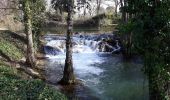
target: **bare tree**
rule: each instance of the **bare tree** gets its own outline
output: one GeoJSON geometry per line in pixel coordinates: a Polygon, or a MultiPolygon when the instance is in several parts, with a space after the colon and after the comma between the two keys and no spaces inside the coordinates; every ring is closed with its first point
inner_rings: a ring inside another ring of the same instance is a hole
{"type": "Polygon", "coordinates": [[[97,10],[96,8],[97,12],[96,10],[96,15],[99,15],[100,5],[101,7],[101,1],[103,0],[96,0],[97,6],[97,10]]]}
{"type": "Polygon", "coordinates": [[[116,18],[118,14],[118,10],[119,2],[118,0],[114,0],[115,6],[115,12],[114,10],[115,13],[116,18]]]}
{"type": "MultiPolygon", "coordinates": [[[[96,10],[96,15],[99,15],[100,5],[101,7],[101,1],[103,0],[96,0],[97,6],[97,10],[96,8],[97,12],[96,10]]],[[[100,30],[100,17],[98,17],[98,30],[100,30]]]]}

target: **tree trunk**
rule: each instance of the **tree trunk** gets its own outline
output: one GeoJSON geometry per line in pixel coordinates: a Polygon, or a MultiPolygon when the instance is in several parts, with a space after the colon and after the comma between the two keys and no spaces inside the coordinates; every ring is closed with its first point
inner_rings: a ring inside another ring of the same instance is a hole
{"type": "Polygon", "coordinates": [[[72,39],[73,23],[73,12],[74,0],[69,0],[68,3],[68,15],[67,22],[68,26],[67,29],[68,27],[67,31],[66,46],[66,58],[65,62],[64,73],[63,77],[59,83],[64,84],[73,84],[75,83],[75,79],[73,66],[72,55],[72,39]]]}
{"type": "Polygon", "coordinates": [[[84,9],[83,16],[83,20],[85,20],[86,16],[86,8],[87,10],[86,5],[84,5],[84,9]]]}
{"type": "Polygon", "coordinates": [[[101,4],[101,0],[97,0],[96,3],[97,1],[97,11],[96,16],[98,16],[98,30],[100,30],[100,20],[99,13],[101,4]]]}
{"type": "Polygon", "coordinates": [[[126,0],[120,0],[120,2],[122,13],[122,22],[125,23],[126,23],[127,19],[127,13],[126,13],[124,8],[122,7],[125,7],[127,2],[126,0]]]}
{"type": "MultiPolygon", "coordinates": [[[[151,65],[147,67],[153,68],[151,69],[150,70],[148,75],[149,85],[149,99],[152,100],[163,100],[165,99],[164,95],[167,93],[164,91],[163,92],[161,88],[164,86],[160,86],[158,81],[156,80],[160,80],[159,78],[161,77],[157,75],[159,75],[157,71],[155,71],[155,66],[151,65]]],[[[153,16],[156,16],[155,8],[156,10],[157,8],[160,4],[160,0],[155,0],[155,2],[154,2],[150,12],[150,17],[153,18],[155,17],[153,16]]],[[[151,56],[149,61],[152,61],[153,58],[155,58],[151,56]]],[[[149,33],[155,34],[154,30],[153,30],[149,33]]],[[[149,52],[152,53],[152,52],[153,51],[149,52]]],[[[148,56],[147,54],[146,56],[148,56]]]]}
{"type": "Polygon", "coordinates": [[[97,6],[97,10],[96,14],[99,15],[100,6],[101,4],[101,0],[96,0],[97,6]]]}
{"type": "Polygon", "coordinates": [[[117,11],[119,3],[118,4],[118,0],[115,0],[115,14],[116,18],[118,15],[118,11],[117,11]]]}
{"type": "Polygon", "coordinates": [[[25,0],[24,5],[24,10],[25,24],[25,30],[27,41],[27,54],[26,61],[31,67],[35,66],[35,60],[36,62],[35,57],[34,51],[33,40],[32,30],[31,17],[31,13],[29,0],[25,0]]]}

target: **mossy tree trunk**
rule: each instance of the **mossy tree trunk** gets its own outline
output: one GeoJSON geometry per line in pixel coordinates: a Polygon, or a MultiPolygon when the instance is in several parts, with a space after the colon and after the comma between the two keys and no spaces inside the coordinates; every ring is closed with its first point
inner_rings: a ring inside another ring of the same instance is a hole
{"type": "MultiPolygon", "coordinates": [[[[129,31],[126,32],[122,34],[122,38],[123,40],[122,39],[123,43],[123,51],[122,51],[124,58],[129,59],[132,57],[132,46],[133,42],[132,44],[133,37],[132,39],[133,33],[134,32],[127,32],[129,31]]],[[[131,14],[129,12],[128,13],[126,8],[129,4],[128,0],[120,0],[120,3],[122,15],[121,18],[122,24],[127,25],[126,27],[129,27],[128,22],[129,18],[130,20],[131,14]]]]}
{"type": "Polygon", "coordinates": [[[75,83],[75,79],[73,66],[72,55],[72,41],[73,25],[73,12],[74,0],[68,0],[68,12],[67,25],[68,23],[67,30],[66,45],[66,58],[65,62],[64,73],[63,77],[59,83],[64,84],[73,84],[75,83]]]}
{"type": "Polygon", "coordinates": [[[30,1],[31,0],[24,0],[23,5],[24,18],[25,26],[25,30],[27,42],[27,52],[26,63],[28,63],[31,67],[35,66],[36,58],[35,60],[35,56],[34,52],[35,54],[34,50],[33,37],[32,31],[31,16],[30,1]]]}

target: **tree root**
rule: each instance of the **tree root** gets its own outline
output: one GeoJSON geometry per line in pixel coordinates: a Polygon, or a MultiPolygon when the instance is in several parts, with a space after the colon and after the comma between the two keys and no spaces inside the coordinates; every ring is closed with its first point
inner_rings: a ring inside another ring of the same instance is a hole
{"type": "Polygon", "coordinates": [[[12,62],[2,61],[0,64],[6,65],[9,66],[16,68],[16,69],[21,71],[25,73],[33,78],[35,78],[40,79],[45,81],[45,77],[44,76],[39,73],[41,72],[38,72],[36,68],[34,69],[28,66],[21,62],[12,62]]]}

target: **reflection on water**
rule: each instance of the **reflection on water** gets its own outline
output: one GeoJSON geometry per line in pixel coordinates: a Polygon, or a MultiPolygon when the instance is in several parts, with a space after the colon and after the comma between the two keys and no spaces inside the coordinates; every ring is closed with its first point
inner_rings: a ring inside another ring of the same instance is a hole
{"type": "MultiPolygon", "coordinates": [[[[122,59],[121,55],[113,55],[109,53],[91,52],[82,52],[80,53],[73,53],[74,70],[77,78],[81,80],[82,80],[83,84],[84,87],[80,86],[74,87],[74,93],[73,91],[69,92],[65,92],[69,97],[74,98],[78,98],[81,100],[148,100],[148,83],[145,76],[144,75],[141,70],[142,66],[142,61],[141,63],[140,59],[135,59],[131,61],[127,62],[122,59]]],[[[49,57],[47,65],[47,76],[49,81],[55,83],[60,80],[62,76],[63,68],[65,57],[65,53],[62,53],[55,56],[47,55],[49,57]]]]}

